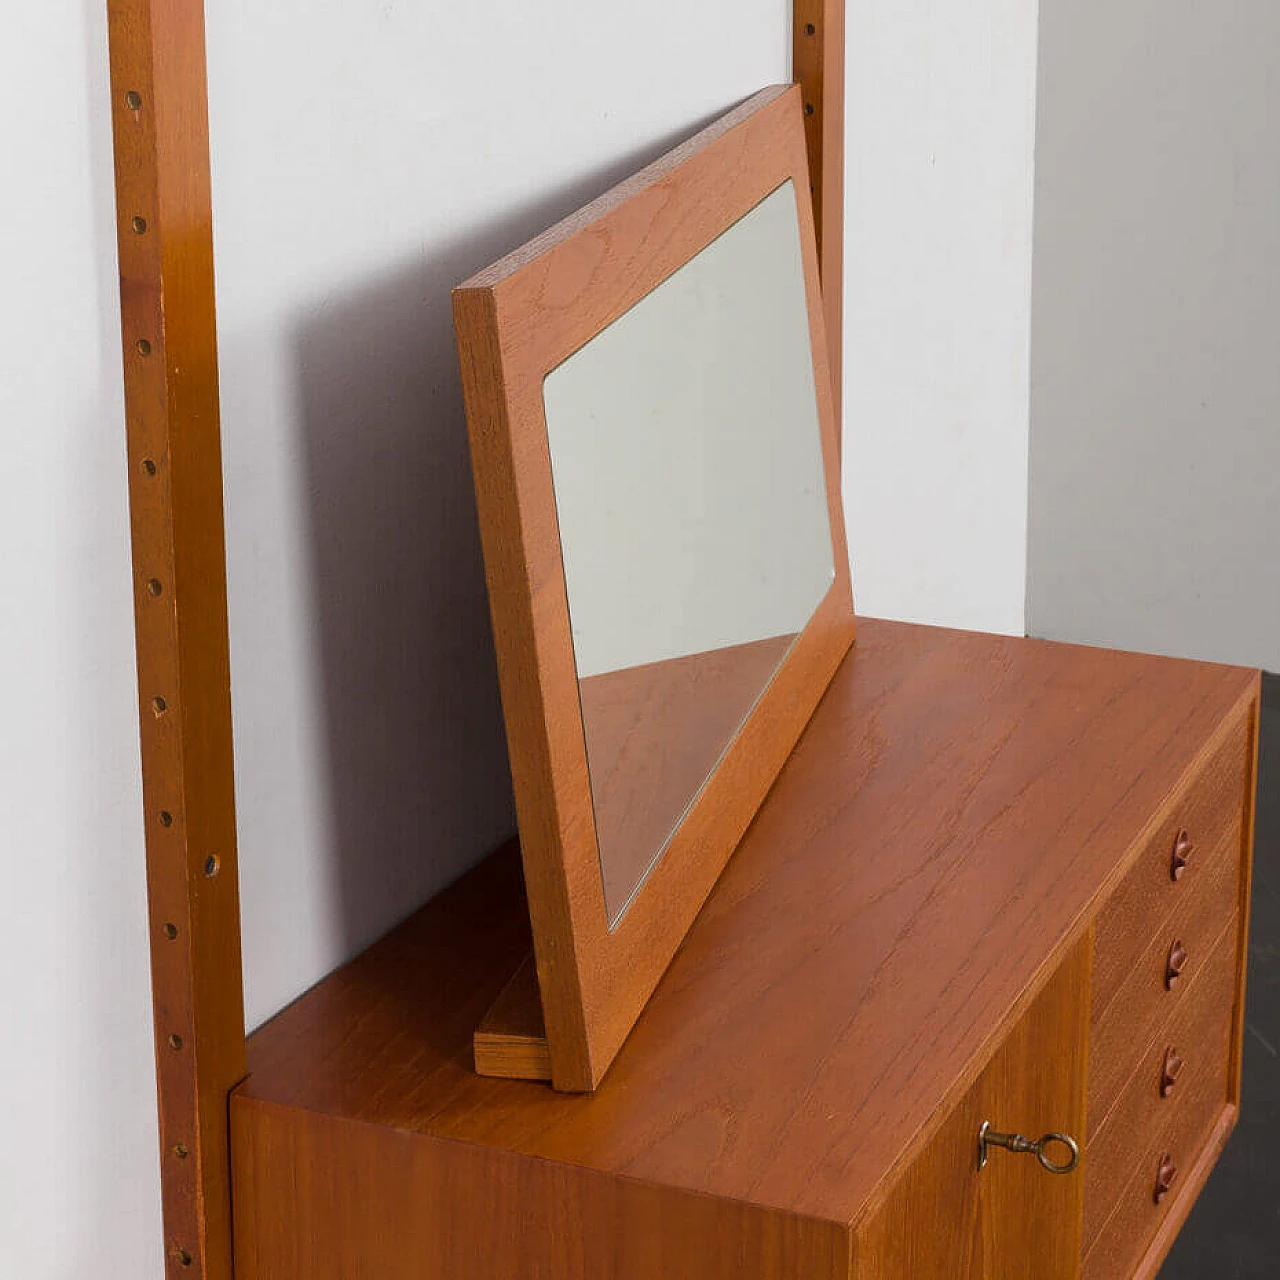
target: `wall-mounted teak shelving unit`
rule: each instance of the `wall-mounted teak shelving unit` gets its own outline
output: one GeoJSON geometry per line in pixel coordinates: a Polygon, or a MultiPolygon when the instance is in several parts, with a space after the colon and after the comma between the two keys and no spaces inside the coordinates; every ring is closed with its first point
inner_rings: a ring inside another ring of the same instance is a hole
{"type": "MultiPolygon", "coordinates": [[[[558,1095],[539,1083],[479,1076],[470,1053],[475,1027],[532,945],[526,881],[512,849],[497,854],[246,1040],[241,996],[203,16],[199,0],[109,0],[122,306],[166,1246],[168,1274],[230,1280],[409,1280],[552,1276],[560,1280],[895,1280],[910,1277],[1151,1280],[1230,1135],[1239,1108],[1260,676],[1237,668],[867,620],[597,1094],[558,1095]],[[1012,1139],[978,1164],[981,1133],[1012,1139]]],[[[834,366],[840,349],[842,5],[797,0],[794,53],[811,175],[824,317],[834,366]]]]}
{"type": "MultiPolygon", "coordinates": [[[[166,1259],[170,1274],[229,1280],[233,1273],[228,1095],[246,1072],[236,848],[204,19],[202,0],[108,0],[118,237],[151,951],[166,1259]]],[[[844,0],[794,0],[794,73],[802,88],[833,377],[839,405],[843,190],[844,0]]]]}

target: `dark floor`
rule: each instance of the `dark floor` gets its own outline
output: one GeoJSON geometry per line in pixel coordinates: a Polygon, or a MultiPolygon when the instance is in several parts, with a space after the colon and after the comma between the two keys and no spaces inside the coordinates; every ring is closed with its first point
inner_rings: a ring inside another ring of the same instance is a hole
{"type": "Polygon", "coordinates": [[[1240,1122],[1160,1274],[1160,1280],[1276,1280],[1280,1275],[1280,676],[1265,676],[1264,683],[1260,770],[1249,953],[1242,1110],[1240,1122]]]}

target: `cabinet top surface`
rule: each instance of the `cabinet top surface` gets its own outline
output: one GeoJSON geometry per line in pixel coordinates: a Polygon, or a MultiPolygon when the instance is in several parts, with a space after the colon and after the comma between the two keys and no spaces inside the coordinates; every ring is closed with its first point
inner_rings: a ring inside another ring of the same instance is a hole
{"type": "Polygon", "coordinates": [[[530,946],[518,862],[511,848],[494,856],[360,957],[321,983],[252,1036],[241,1103],[267,1102],[526,1154],[849,1223],[970,1080],[1088,919],[1187,770],[1227,719],[1257,692],[1257,674],[1242,669],[864,619],[852,651],[604,1083],[593,1096],[558,1095],[542,1084],[478,1078],[471,1069],[471,1032],[530,946]]]}

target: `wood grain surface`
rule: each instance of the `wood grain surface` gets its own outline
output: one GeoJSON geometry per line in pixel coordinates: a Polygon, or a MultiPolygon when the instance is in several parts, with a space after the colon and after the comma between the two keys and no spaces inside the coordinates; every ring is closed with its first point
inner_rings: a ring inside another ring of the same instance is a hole
{"type": "MultiPolygon", "coordinates": [[[[471,1069],[471,1032],[530,946],[518,863],[511,848],[488,861],[381,943],[313,990],[250,1039],[251,1076],[233,1097],[238,1188],[266,1177],[256,1130],[298,1134],[311,1124],[364,1126],[362,1140],[398,1153],[440,1142],[487,1149],[830,1223],[856,1224],[883,1201],[895,1178],[930,1142],[1167,818],[1185,778],[1207,759],[1217,735],[1259,696],[1255,671],[867,620],[853,649],[602,1087],[592,1096],[561,1096],[536,1083],[478,1078],[471,1069]]],[[[299,1185],[272,1203],[272,1240],[253,1226],[252,1191],[237,1225],[246,1250],[276,1257],[320,1229],[319,1202],[299,1185]]],[[[343,1230],[376,1232],[376,1194],[364,1196],[366,1219],[343,1230]]]]}
{"type": "MultiPolygon", "coordinates": [[[[1176,1238],[1221,1154],[1238,1118],[1238,1108],[1230,1103],[1222,1111],[1207,1139],[1203,1142],[1189,1167],[1179,1174],[1180,1189],[1175,1188],[1173,1198],[1145,1252],[1135,1267],[1129,1280],[1155,1280],[1176,1238]]],[[[1110,1275],[1099,1268],[1092,1253],[1086,1258],[1083,1273],[1084,1280],[1110,1280],[1110,1275]]]]}
{"type": "Polygon", "coordinates": [[[579,681],[579,693],[606,907],[612,920],[621,912],[741,726],[795,638],[794,633],[593,676],[579,681]]]}
{"type": "Polygon", "coordinates": [[[479,515],[535,952],[555,1086],[588,1091],[601,1081],[852,641],[855,628],[839,484],[838,442],[811,208],[800,90],[792,85],[766,89],[686,143],[454,290],[454,309],[479,515]],[[621,919],[611,928],[601,878],[542,394],[544,376],[789,180],[796,195],[835,573],[831,587],[621,919]]]}
{"type": "MultiPolygon", "coordinates": [[[[1019,1133],[1034,1140],[1049,1132],[1064,1133],[1083,1143],[1091,941],[1088,934],[1076,944],[963,1099],[954,1108],[922,1154],[892,1185],[882,1204],[857,1233],[853,1280],[1029,1280],[1073,1280],[1079,1267],[1084,1178],[1081,1168],[1063,1176],[1048,1174],[1029,1156],[991,1147],[985,1169],[977,1168],[977,1137],[983,1121],[998,1131],[1019,1133]]],[[[1063,1147],[1055,1146],[1051,1157],[1063,1160],[1063,1147]]]]}
{"type": "Polygon", "coordinates": [[[1261,698],[1250,704],[1248,711],[1248,738],[1246,746],[1247,769],[1242,827],[1240,833],[1239,862],[1240,866],[1238,916],[1240,923],[1236,966],[1237,978],[1229,1080],[1229,1098],[1237,1112],[1241,1102],[1241,1088],[1252,886],[1252,874],[1259,782],[1259,740],[1261,698]]]}
{"type": "MultiPolygon", "coordinates": [[[[1108,1213],[1107,1206],[1090,1207],[1090,1233],[1098,1217],[1104,1218],[1085,1256],[1084,1275],[1092,1280],[1111,1280],[1132,1275],[1140,1260],[1148,1253],[1166,1217],[1174,1211],[1186,1190],[1198,1191],[1193,1174],[1201,1153],[1224,1118],[1234,1120],[1235,1109],[1228,1099],[1231,1046],[1225,1033],[1213,1045],[1205,1044],[1202,1069],[1189,1076],[1185,1089],[1174,1093],[1156,1126],[1134,1134],[1128,1177],[1114,1195],[1108,1213]],[[1157,1171],[1164,1156],[1170,1156],[1176,1169],[1170,1194],[1157,1203],[1154,1196],[1157,1171]]],[[[1234,925],[1223,935],[1218,968],[1230,971],[1238,932],[1234,925]]]]}
{"type": "Polygon", "coordinates": [[[244,1074],[245,1056],[236,847],[203,15],[202,4],[171,0],[109,0],[108,7],[138,681],[166,1261],[170,1274],[228,1280],[232,1266],[227,1093],[244,1074]]]}
{"type": "Polygon", "coordinates": [[[389,1133],[374,1126],[314,1113],[297,1114],[248,1106],[232,1115],[237,1159],[236,1280],[849,1280],[849,1241],[842,1227],[733,1201],[678,1195],[674,1190],[632,1179],[614,1179],[582,1167],[546,1164],[502,1150],[389,1133]]]}
{"type": "Polygon", "coordinates": [[[1244,818],[1249,781],[1248,716],[1223,724],[1225,730],[1202,771],[1189,781],[1171,807],[1169,818],[1157,831],[1098,920],[1092,1004],[1099,1016],[1109,1005],[1162,923],[1189,897],[1201,902],[1206,885],[1225,863],[1235,868],[1241,864],[1241,825],[1244,818]],[[1185,832],[1191,845],[1186,865],[1176,881],[1171,874],[1172,852],[1178,836],[1185,832]]]}
{"type": "Polygon", "coordinates": [[[481,1075],[502,1078],[543,1081],[551,1081],[551,1062],[534,959],[531,951],[522,962],[477,1027],[473,1040],[475,1070],[481,1075]]]}
{"type": "Polygon", "coordinates": [[[1150,1039],[1134,1047],[1128,1056],[1129,1072],[1121,1093],[1105,1116],[1097,1121],[1088,1149],[1084,1246],[1089,1247],[1116,1206],[1125,1187],[1144,1158],[1151,1135],[1159,1132],[1188,1094],[1202,1094],[1214,1118],[1227,1100],[1227,1073],[1231,1049],[1237,976],[1235,967],[1237,931],[1234,919],[1215,946],[1210,960],[1167,1023],[1150,1039]],[[1160,1088],[1165,1052],[1173,1047],[1183,1061],[1175,1086],[1163,1097],[1160,1088]]]}
{"type": "MultiPolygon", "coordinates": [[[[1195,885],[1196,892],[1185,897],[1147,939],[1146,944],[1110,1001],[1101,1009],[1095,1001],[1091,1035],[1093,1047],[1089,1085],[1090,1131],[1102,1125],[1134,1067],[1135,1056],[1187,1001],[1199,974],[1209,965],[1215,943],[1224,928],[1235,917],[1240,894],[1240,868],[1235,856],[1218,856],[1207,869],[1208,874],[1195,885]],[[1188,955],[1183,974],[1171,990],[1165,982],[1168,953],[1175,942],[1181,943],[1188,955]]],[[[1238,834],[1231,845],[1232,855],[1239,849],[1238,834]]]]}

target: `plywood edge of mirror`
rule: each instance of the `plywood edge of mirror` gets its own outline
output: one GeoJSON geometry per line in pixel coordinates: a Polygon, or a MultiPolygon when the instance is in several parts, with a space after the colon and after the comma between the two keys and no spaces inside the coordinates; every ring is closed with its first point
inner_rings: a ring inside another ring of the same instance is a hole
{"type": "Polygon", "coordinates": [[[472,1039],[476,1073],[487,1077],[548,1081],[552,1080],[552,1068],[534,957],[531,953],[521,964],[478,1026],[472,1039]]]}
{"type": "MultiPolygon", "coordinates": [[[[526,887],[536,934],[541,920],[543,944],[536,960],[545,1022],[558,1028],[551,1054],[559,1053],[559,1078],[580,1081],[590,1076],[582,995],[572,951],[571,904],[564,879],[554,865],[560,843],[555,768],[545,728],[544,682],[536,636],[538,606],[532,591],[525,534],[516,493],[515,468],[501,387],[502,371],[495,338],[492,299],[486,292],[457,290],[453,298],[491,616],[499,658],[498,669],[526,887]]],[[[563,697],[572,690],[561,673],[549,696],[563,697]]],[[[579,821],[584,821],[581,795],[576,806],[579,821]]]]}
{"type": "MultiPolygon", "coordinates": [[[[553,1083],[560,1090],[591,1091],[601,1081],[796,742],[853,639],[855,627],[839,486],[838,440],[811,201],[800,90],[795,85],[769,87],[658,161],[454,290],[454,311],[482,538],[540,993],[553,1083]],[[788,182],[793,187],[835,578],[620,919],[610,920],[604,896],[542,388],[545,376],[788,182]]],[[[487,1068],[505,1062],[490,1019],[478,1044],[487,1068]]],[[[493,1016],[511,1017],[516,996],[533,994],[528,981],[513,983],[509,1004],[493,1016]]],[[[537,1046],[520,1041],[519,1059],[526,1067],[537,1046]]]]}

